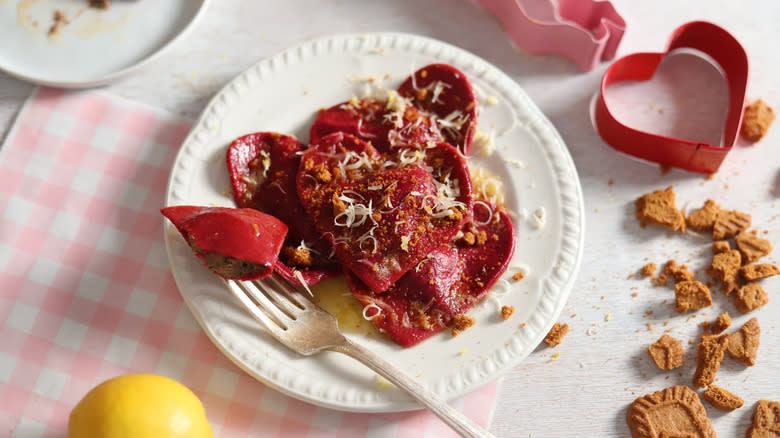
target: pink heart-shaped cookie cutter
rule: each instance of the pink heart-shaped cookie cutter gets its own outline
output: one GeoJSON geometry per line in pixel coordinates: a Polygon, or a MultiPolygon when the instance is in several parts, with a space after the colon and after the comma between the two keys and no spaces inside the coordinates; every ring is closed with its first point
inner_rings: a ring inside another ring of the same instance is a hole
{"type": "Polygon", "coordinates": [[[662,53],[637,53],[626,56],[614,62],[604,74],[594,112],[595,124],[602,139],[615,149],[641,159],[697,172],[708,173],[716,172],[737,139],[742,117],[748,76],[748,61],[746,51],[733,36],[721,27],[705,21],[693,21],[678,27],[672,34],[666,51],[662,53]],[[723,134],[722,145],[718,146],[654,134],[632,128],[620,122],[610,111],[605,101],[605,90],[612,83],[628,80],[643,81],[651,79],[665,56],[670,52],[679,49],[693,49],[707,55],[721,67],[729,88],[729,106],[723,134]]]}
{"type": "Polygon", "coordinates": [[[625,22],[609,1],[576,0],[475,0],[485,9],[499,20],[516,46],[529,53],[537,55],[556,54],[572,59],[583,71],[592,70],[600,61],[614,58],[617,48],[626,28],[625,22]]]}

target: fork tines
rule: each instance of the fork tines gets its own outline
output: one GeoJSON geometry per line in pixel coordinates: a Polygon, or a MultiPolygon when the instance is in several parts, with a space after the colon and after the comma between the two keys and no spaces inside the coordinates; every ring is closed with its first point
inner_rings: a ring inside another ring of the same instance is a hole
{"type": "Polygon", "coordinates": [[[308,299],[304,297],[288,282],[275,275],[265,280],[244,281],[236,280],[225,280],[226,285],[250,313],[270,330],[287,330],[289,322],[296,320],[300,312],[306,310],[309,306],[308,299]]]}

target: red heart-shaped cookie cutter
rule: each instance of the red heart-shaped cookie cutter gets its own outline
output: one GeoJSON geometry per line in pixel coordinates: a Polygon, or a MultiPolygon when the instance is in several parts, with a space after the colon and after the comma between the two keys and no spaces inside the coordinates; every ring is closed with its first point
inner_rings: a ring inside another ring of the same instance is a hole
{"type": "Polygon", "coordinates": [[[613,148],[641,159],[697,172],[710,173],[716,172],[735,142],[738,135],[742,117],[748,74],[748,59],[745,51],[738,41],[724,29],[710,22],[696,21],[687,23],[677,28],[671,36],[667,50],[662,53],[635,53],[617,60],[604,74],[595,108],[595,123],[600,136],[613,148]],[[618,121],[605,103],[605,91],[608,86],[616,82],[628,80],[645,81],[651,79],[664,57],[670,52],[679,49],[694,49],[711,57],[722,69],[729,88],[729,106],[721,146],[658,135],[634,129],[618,121]]]}

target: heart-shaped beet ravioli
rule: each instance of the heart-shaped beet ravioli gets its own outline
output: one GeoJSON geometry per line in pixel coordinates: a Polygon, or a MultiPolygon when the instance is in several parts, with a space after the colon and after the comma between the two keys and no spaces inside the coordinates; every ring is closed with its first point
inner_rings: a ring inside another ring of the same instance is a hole
{"type": "Polygon", "coordinates": [[[401,96],[411,99],[412,104],[426,113],[435,115],[435,120],[445,141],[457,147],[465,155],[469,152],[477,127],[479,112],[478,100],[473,88],[465,74],[452,66],[445,64],[431,64],[420,69],[415,72],[401,84],[398,91],[401,96]]]}
{"type": "Polygon", "coordinates": [[[455,242],[438,247],[382,294],[374,293],[354,275],[347,273],[346,278],[353,295],[364,307],[364,313],[375,325],[403,347],[412,346],[438,332],[448,325],[456,315],[465,313],[484,297],[506,269],[514,251],[515,234],[511,219],[504,211],[487,214],[480,208],[476,220],[482,226],[471,223],[464,227],[463,237],[455,242]]]}
{"type": "Polygon", "coordinates": [[[430,142],[437,143],[443,139],[434,121],[409,104],[407,100],[391,95],[387,102],[366,99],[362,100],[354,99],[334,106],[321,112],[310,129],[310,142],[315,145],[323,137],[329,134],[340,132],[352,135],[370,143],[381,153],[391,153],[394,149],[408,147],[421,148],[430,142]]]}
{"type": "Polygon", "coordinates": [[[253,209],[243,208],[206,207],[198,206],[174,206],[161,209],[161,213],[171,221],[195,253],[210,270],[225,278],[249,280],[270,276],[288,229],[286,225],[274,217],[253,209]]]}
{"type": "Polygon", "coordinates": [[[297,180],[299,196],[305,209],[318,229],[329,242],[342,264],[356,275],[374,292],[381,293],[436,248],[449,241],[458,231],[472,204],[472,186],[466,163],[452,146],[441,142],[423,150],[401,149],[398,154],[384,156],[369,144],[349,134],[335,133],[324,137],[303,154],[297,180]]]}
{"type": "Polygon", "coordinates": [[[340,274],[341,268],[335,260],[327,258],[331,253],[329,244],[321,236],[304,210],[297,196],[296,187],[296,176],[300,161],[300,153],[305,147],[291,136],[268,132],[261,132],[243,136],[233,141],[227,151],[226,159],[235,201],[240,208],[251,208],[272,215],[288,225],[289,229],[280,257],[274,269],[288,280],[297,284],[303,281],[309,286],[325,278],[340,274]]]}

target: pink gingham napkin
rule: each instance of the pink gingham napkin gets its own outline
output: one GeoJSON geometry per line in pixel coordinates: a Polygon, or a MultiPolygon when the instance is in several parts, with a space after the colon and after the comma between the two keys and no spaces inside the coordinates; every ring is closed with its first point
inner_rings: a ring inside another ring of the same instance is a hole
{"type": "MultiPolygon", "coordinates": [[[[458,436],[427,411],[388,414],[357,414],[330,410],[295,400],[267,387],[239,369],[217,349],[200,329],[180,296],[170,272],[163,242],[161,209],[171,163],[191,124],[161,111],[100,92],[69,92],[41,87],[27,101],[0,150],[0,416],[0,437],[65,437],[70,410],[94,385],[117,375],[139,372],[162,374],[188,385],[202,400],[216,437],[453,437],[458,436]]],[[[490,419],[498,383],[494,383],[452,403],[484,426],[490,419]]]]}

